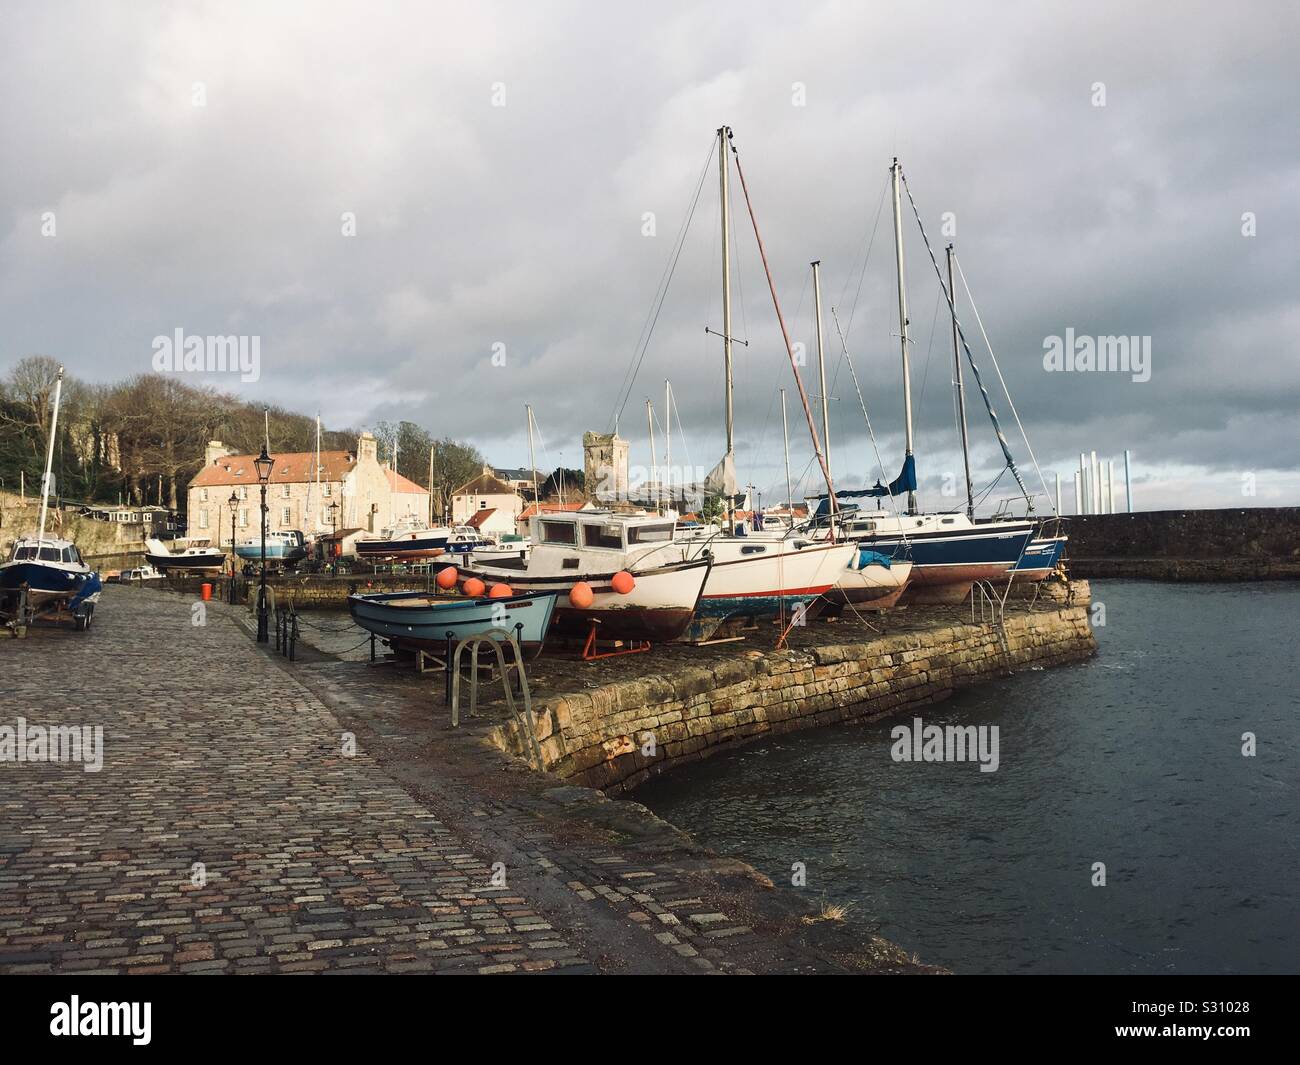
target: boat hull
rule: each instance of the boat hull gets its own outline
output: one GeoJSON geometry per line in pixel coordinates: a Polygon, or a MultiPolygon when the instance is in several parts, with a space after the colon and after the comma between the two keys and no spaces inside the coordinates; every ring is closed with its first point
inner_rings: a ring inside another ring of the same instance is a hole
{"type": "Polygon", "coordinates": [[[954,604],[964,601],[974,582],[1004,579],[1021,557],[1034,531],[1033,522],[1018,522],[992,527],[977,525],[951,530],[937,530],[914,533],[889,533],[863,539],[861,545],[888,555],[909,550],[913,565],[903,600],[918,603],[954,604]]]}
{"type": "Polygon", "coordinates": [[[710,560],[698,559],[634,573],[635,586],[626,595],[614,591],[612,581],[616,571],[592,574],[575,572],[567,575],[530,575],[524,570],[475,565],[457,573],[461,583],[474,576],[490,584],[505,583],[518,592],[551,592],[558,596],[553,625],[560,634],[581,638],[589,635],[595,621],[597,639],[663,642],[677,639],[690,623],[710,571],[710,560]],[[577,581],[586,582],[593,591],[593,604],[587,608],[573,607],[567,596],[577,581]]]}
{"type": "Polygon", "coordinates": [[[372,560],[392,558],[401,559],[433,558],[443,554],[446,549],[449,533],[421,535],[416,532],[389,539],[359,540],[355,542],[355,551],[359,558],[372,560]]]}
{"type": "Polygon", "coordinates": [[[1021,558],[1012,571],[1012,579],[1017,582],[1030,582],[1044,580],[1052,574],[1063,555],[1069,537],[1062,536],[1046,539],[1034,539],[1027,545],[1021,558]]]}
{"type": "Polygon", "coordinates": [[[15,593],[26,587],[28,604],[34,608],[61,601],[75,611],[82,603],[94,603],[103,589],[99,574],[93,571],[79,571],[32,561],[18,561],[0,565],[0,592],[15,593]]]}
{"type": "Polygon", "coordinates": [[[219,571],[225,568],[226,558],[223,553],[215,552],[210,555],[181,556],[177,555],[165,555],[149,552],[144,555],[147,562],[162,573],[173,571],[219,571]]]}
{"type": "Polygon", "coordinates": [[[522,649],[540,651],[551,622],[556,600],[554,594],[529,594],[497,599],[440,597],[419,591],[407,592],[351,595],[348,600],[350,615],[358,626],[386,640],[390,645],[403,650],[445,651],[449,639],[455,642],[496,629],[516,632],[522,649]]]}
{"type": "Polygon", "coordinates": [[[888,565],[873,563],[845,570],[827,595],[828,602],[879,610],[889,609],[898,602],[908,585],[913,567],[911,561],[895,561],[888,565]]]}
{"type": "Polygon", "coordinates": [[[715,538],[700,546],[712,556],[713,566],[695,614],[702,618],[773,617],[801,606],[807,606],[831,590],[857,550],[851,543],[832,544],[790,539],[754,536],[715,538]]]}

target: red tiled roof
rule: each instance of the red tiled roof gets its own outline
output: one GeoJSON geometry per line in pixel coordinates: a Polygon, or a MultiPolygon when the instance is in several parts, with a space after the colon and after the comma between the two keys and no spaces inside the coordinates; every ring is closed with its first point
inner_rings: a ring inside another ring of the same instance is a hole
{"type": "Polygon", "coordinates": [[[544,513],[570,513],[580,511],[586,504],[582,502],[574,503],[542,503],[540,505],[528,504],[518,517],[518,521],[532,517],[539,512],[544,513]]]}
{"type": "MultiPolygon", "coordinates": [[[[190,487],[258,484],[258,479],[254,461],[257,455],[233,455],[222,457],[201,469],[190,481],[190,487]]],[[[316,479],[316,452],[273,454],[274,463],[269,483],[305,483],[316,479]]],[[[356,456],[348,451],[321,451],[320,456],[320,481],[325,482],[340,482],[356,465],[356,456]]]]}
{"type": "Polygon", "coordinates": [[[479,529],[489,516],[495,513],[497,508],[488,508],[477,511],[465,524],[470,528],[479,529]]]}
{"type": "Polygon", "coordinates": [[[427,495],[428,490],[388,467],[384,467],[391,491],[408,494],[415,493],[427,495]]]}

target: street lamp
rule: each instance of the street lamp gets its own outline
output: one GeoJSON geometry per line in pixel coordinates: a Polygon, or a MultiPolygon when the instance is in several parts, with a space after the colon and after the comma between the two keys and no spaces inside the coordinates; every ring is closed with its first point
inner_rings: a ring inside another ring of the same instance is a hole
{"type": "Polygon", "coordinates": [[[268,454],[264,443],[259,457],[254,462],[260,484],[261,500],[261,532],[260,577],[258,599],[258,614],[257,643],[269,643],[269,615],[266,586],[266,547],[268,506],[267,505],[267,488],[274,461],[268,454]]]}
{"type": "Polygon", "coordinates": [[[231,576],[228,600],[233,605],[236,600],[235,584],[236,578],[236,561],[237,557],[235,549],[236,523],[236,517],[239,500],[236,492],[233,488],[228,503],[231,514],[231,576]]]}
{"type": "Polygon", "coordinates": [[[338,516],[340,508],[336,500],[330,503],[327,508],[330,514],[333,533],[330,552],[331,571],[333,575],[337,575],[337,552],[339,552],[338,531],[338,516]]]}

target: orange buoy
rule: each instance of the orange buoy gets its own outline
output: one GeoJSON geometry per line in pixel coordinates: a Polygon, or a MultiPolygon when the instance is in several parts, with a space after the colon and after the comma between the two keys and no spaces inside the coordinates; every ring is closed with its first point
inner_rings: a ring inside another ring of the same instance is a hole
{"type": "Polygon", "coordinates": [[[492,586],[488,594],[489,598],[496,599],[509,598],[514,595],[513,591],[508,584],[497,584],[492,586]]]}
{"type": "Polygon", "coordinates": [[[633,576],[630,572],[624,570],[616,573],[611,580],[611,584],[614,591],[621,595],[629,594],[635,587],[635,580],[633,576]]]}
{"type": "Polygon", "coordinates": [[[589,583],[580,581],[574,585],[569,594],[569,601],[572,606],[578,609],[587,609],[594,603],[594,593],[589,583]]]}
{"type": "Polygon", "coordinates": [[[486,588],[484,583],[480,578],[472,577],[465,581],[463,588],[464,594],[469,597],[478,598],[484,595],[486,588]]]}
{"type": "Polygon", "coordinates": [[[448,590],[455,586],[458,578],[458,573],[455,567],[448,567],[439,571],[434,579],[439,589],[448,590]]]}

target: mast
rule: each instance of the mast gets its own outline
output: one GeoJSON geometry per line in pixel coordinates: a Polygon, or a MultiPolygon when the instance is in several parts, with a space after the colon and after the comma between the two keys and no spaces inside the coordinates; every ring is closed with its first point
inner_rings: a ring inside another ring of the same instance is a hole
{"type": "MultiPolygon", "coordinates": [[[[905,417],[905,458],[913,457],[913,426],[908,329],[908,319],[906,298],[900,188],[901,166],[895,156],[891,167],[893,206],[895,229],[896,259],[901,350],[902,358],[905,417]]],[[[909,515],[917,514],[916,493],[909,489],[907,511],[909,515]]]]}
{"type": "MultiPolygon", "coordinates": [[[[650,478],[654,478],[655,464],[655,443],[653,419],[653,410],[651,401],[647,398],[646,402],[646,406],[649,436],[649,444],[650,464],[648,472],[650,478]]],[[[662,490],[660,487],[659,492],[660,500],[662,497],[662,490]]]]}
{"type": "Polygon", "coordinates": [[[958,414],[965,474],[967,501],[967,515],[969,520],[974,521],[973,491],[969,453],[968,434],[957,318],[955,312],[955,289],[953,285],[953,272],[954,250],[953,243],[948,243],[946,250],[949,293],[953,295],[952,336],[956,394],[958,406],[958,414]]]}
{"type": "Polygon", "coordinates": [[[531,405],[526,403],[529,453],[534,492],[534,504],[536,513],[540,513],[540,505],[536,465],[535,461],[533,439],[533,417],[531,405]]]}
{"type": "Polygon", "coordinates": [[[64,369],[61,365],[57,374],[52,417],[47,452],[47,460],[42,481],[42,485],[37,544],[37,556],[39,559],[39,550],[43,542],[46,525],[53,457],[54,453],[64,369]]]}
{"type": "Polygon", "coordinates": [[[666,445],[664,467],[666,476],[669,482],[667,494],[668,500],[668,507],[674,507],[671,490],[671,436],[672,398],[670,381],[665,379],[665,433],[666,445]]]}
{"type": "Polygon", "coordinates": [[[429,471],[428,478],[429,500],[428,523],[430,528],[434,528],[434,459],[435,449],[431,445],[429,457],[429,471]]]}
{"type": "MultiPolygon", "coordinates": [[[[722,261],[722,327],[724,346],[725,388],[725,457],[732,457],[734,450],[733,393],[733,361],[731,319],[729,176],[728,141],[731,134],[730,127],[724,126],[717,129],[718,143],[722,261]]],[[[729,494],[725,502],[726,528],[729,535],[733,531],[731,498],[729,494]]]]}
{"type": "Polygon", "coordinates": [[[789,457],[789,444],[788,423],[786,407],[786,389],[780,388],[783,427],[785,470],[787,487],[787,510],[793,526],[792,492],[789,457]]]}
{"type": "MultiPolygon", "coordinates": [[[[823,342],[822,306],[820,279],[820,260],[811,263],[814,288],[816,341],[821,404],[822,440],[827,468],[831,465],[831,453],[829,439],[829,414],[827,384],[823,342]]],[[[834,499],[830,504],[832,510],[836,509],[834,499]]]]}

